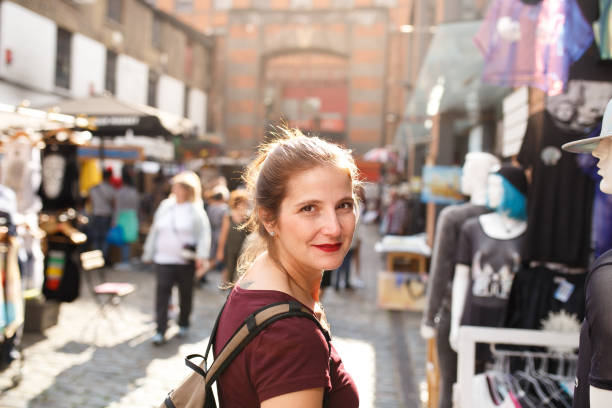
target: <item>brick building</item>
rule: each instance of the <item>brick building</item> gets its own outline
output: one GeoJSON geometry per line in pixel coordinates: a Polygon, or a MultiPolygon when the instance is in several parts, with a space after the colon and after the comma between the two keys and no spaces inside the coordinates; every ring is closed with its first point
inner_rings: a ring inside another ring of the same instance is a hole
{"type": "Polygon", "coordinates": [[[0,102],[17,105],[27,98],[33,105],[47,105],[66,98],[81,98],[108,91],[121,100],[156,107],[164,111],[189,118],[197,125],[199,134],[205,132],[207,127],[207,100],[211,81],[210,70],[213,41],[204,34],[181,22],[175,17],[153,7],[146,0],[0,0],[0,102]]]}

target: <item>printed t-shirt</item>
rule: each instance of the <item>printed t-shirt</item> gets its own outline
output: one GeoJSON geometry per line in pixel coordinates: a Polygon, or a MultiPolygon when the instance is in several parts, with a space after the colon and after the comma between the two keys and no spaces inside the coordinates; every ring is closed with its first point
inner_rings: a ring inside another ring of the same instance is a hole
{"type": "Polygon", "coordinates": [[[574,396],[573,408],[590,408],[589,391],[589,385],[612,392],[612,319],[610,319],[610,310],[612,310],[612,250],[605,253],[594,262],[587,277],[586,288],[586,305],[585,318],[583,322],[580,337],[578,368],[574,396]]]}
{"type": "Polygon", "coordinates": [[[79,192],[78,179],[79,174],[77,164],[77,146],[68,144],[47,144],[42,153],[42,182],[39,190],[39,194],[42,200],[44,211],[55,211],[75,207],[79,192]]]}
{"type": "MultiPolygon", "coordinates": [[[[221,375],[218,382],[220,407],[235,407],[252,408],[259,407],[262,402],[273,397],[297,391],[323,387],[328,394],[328,408],[353,408],[359,405],[356,385],[346,370],[338,354],[332,344],[330,358],[326,339],[314,322],[306,318],[295,317],[282,319],[273,323],[257,335],[235,359],[221,375]]],[[[245,290],[235,286],[230,294],[220,320],[214,346],[214,355],[218,355],[222,348],[248,315],[260,308],[273,303],[295,301],[293,297],[282,292],[271,290],[245,290]]]]}
{"type": "Polygon", "coordinates": [[[423,316],[424,324],[433,327],[435,318],[439,311],[443,308],[450,310],[452,281],[454,272],[456,252],[459,244],[459,236],[462,226],[466,220],[488,212],[487,207],[470,203],[450,206],[443,209],[440,213],[437,224],[427,288],[427,301],[423,316]]]}
{"type": "Polygon", "coordinates": [[[529,119],[524,140],[517,159],[524,168],[532,168],[532,180],[529,187],[527,209],[528,217],[527,236],[524,249],[524,259],[528,261],[557,262],[573,267],[587,267],[590,251],[591,218],[594,186],[592,180],[578,168],[576,155],[560,150],[562,144],[585,137],[583,132],[558,127],[551,114],[546,110],[532,115],[529,119]]]}
{"type": "Polygon", "coordinates": [[[484,232],[478,216],[466,221],[461,230],[457,258],[457,263],[466,265],[471,267],[470,280],[461,325],[467,325],[497,327],[503,326],[509,295],[514,277],[520,267],[521,261],[520,253],[525,235],[524,233],[515,238],[504,240],[491,237],[484,232]]]}
{"type": "Polygon", "coordinates": [[[532,5],[516,0],[494,0],[489,7],[484,20],[474,39],[486,60],[482,79],[489,83],[505,86],[518,86],[527,85],[537,87],[553,95],[561,93],[568,78],[569,66],[580,58],[593,42],[593,31],[575,0],[543,1],[532,5]]]}

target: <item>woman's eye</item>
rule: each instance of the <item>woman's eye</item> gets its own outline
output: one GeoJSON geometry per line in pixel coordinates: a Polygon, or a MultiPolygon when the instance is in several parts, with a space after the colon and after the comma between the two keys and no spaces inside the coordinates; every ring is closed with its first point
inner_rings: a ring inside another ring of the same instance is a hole
{"type": "Polygon", "coordinates": [[[354,205],[353,202],[345,202],[341,204],[340,203],[340,208],[343,209],[352,209],[354,205]]]}
{"type": "Polygon", "coordinates": [[[314,211],[314,206],[312,205],[309,205],[302,207],[301,211],[304,212],[310,212],[314,211]]]}

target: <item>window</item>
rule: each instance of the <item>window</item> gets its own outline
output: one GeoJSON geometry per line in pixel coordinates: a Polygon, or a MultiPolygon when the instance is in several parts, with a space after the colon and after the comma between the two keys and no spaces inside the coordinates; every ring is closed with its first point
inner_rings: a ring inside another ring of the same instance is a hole
{"type": "Polygon", "coordinates": [[[71,54],[71,33],[68,31],[58,27],[57,34],[56,66],[55,75],[55,85],[58,87],[68,89],[70,88],[70,76],[71,54]]]}
{"type": "Polygon", "coordinates": [[[180,12],[188,12],[193,11],[193,0],[175,0],[175,11],[180,12]]]}
{"type": "Polygon", "coordinates": [[[189,98],[190,88],[186,85],[184,89],[184,96],[183,115],[186,118],[190,117],[189,116],[189,98]]]}
{"type": "Polygon", "coordinates": [[[186,78],[192,78],[193,70],[193,46],[190,41],[186,43],[185,49],[184,70],[184,74],[186,78]]]}
{"type": "Polygon", "coordinates": [[[161,20],[158,15],[155,14],[153,18],[152,27],[152,46],[158,49],[161,49],[162,41],[162,24],[161,20]]]}
{"type": "Polygon", "coordinates": [[[112,20],[117,22],[121,22],[122,18],[122,0],[107,0],[107,17],[112,20]]]}
{"type": "Polygon", "coordinates": [[[105,90],[106,90],[114,94],[116,91],[116,76],[117,54],[111,50],[107,50],[106,60],[105,81],[105,90]]]}
{"type": "Polygon", "coordinates": [[[312,0],[290,0],[290,7],[293,9],[303,9],[312,8],[312,0]]]}
{"type": "Polygon", "coordinates": [[[213,5],[215,10],[228,10],[232,8],[232,0],[213,0],[213,5]]]}
{"type": "Polygon", "coordinates": [[[157,105],[157,96],[158,74],[153,71],[149,70],[148,79],[147,105],[154,107],[158,106],[157,105]]]}

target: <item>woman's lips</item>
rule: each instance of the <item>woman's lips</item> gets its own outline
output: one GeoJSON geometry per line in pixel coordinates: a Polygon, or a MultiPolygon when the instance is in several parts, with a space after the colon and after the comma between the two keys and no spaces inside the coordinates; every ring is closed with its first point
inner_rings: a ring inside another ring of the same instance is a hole
{"type": "Polygon", "coordinates": [[[341,247],[341,243],[335,243],[337,244],[332,244],[314,245],[314,246],[319,249],[325,252],[333,252],[338,251],[341,247]]]}

